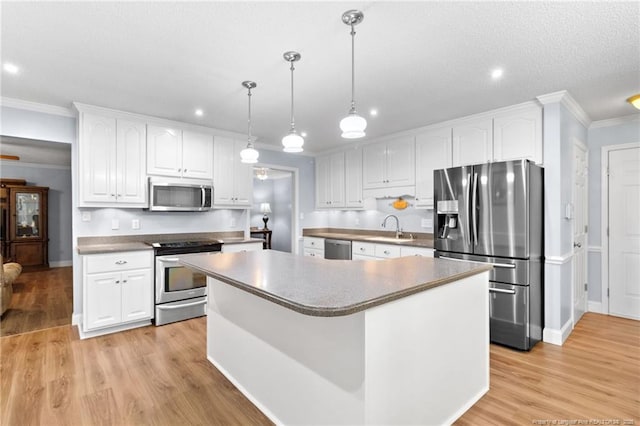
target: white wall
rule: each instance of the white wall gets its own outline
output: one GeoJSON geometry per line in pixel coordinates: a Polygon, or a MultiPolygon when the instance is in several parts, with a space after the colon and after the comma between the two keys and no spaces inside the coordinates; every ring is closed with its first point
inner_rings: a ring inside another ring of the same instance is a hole
{"type": "Polygon", "coordinates": [[[602,228],[607,225],[602,223],[602,167],[601,148],[605,146],[612,146],[629,143],[640,143],[640,113],[619,119],[591,123],[588,133],[589,175],[588,179],[589,189],[589,216],[588,279],[589,297],[590,305],[598,306],[602,301],[602,279],[601,275],[602,257],[602,228]]]}

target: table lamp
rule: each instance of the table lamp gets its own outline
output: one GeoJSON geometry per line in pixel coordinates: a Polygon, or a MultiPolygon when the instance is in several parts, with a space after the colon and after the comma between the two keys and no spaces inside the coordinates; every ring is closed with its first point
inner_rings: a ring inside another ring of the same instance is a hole
{"type": "Polygon", "coordinates": [[[269,203],[261,203],[260,206],[260,212],[263,213],[264,230],[268,230],[267,223],[269,219],[267,215],[267,213],[271,213],[272,212],[269,203]]]}

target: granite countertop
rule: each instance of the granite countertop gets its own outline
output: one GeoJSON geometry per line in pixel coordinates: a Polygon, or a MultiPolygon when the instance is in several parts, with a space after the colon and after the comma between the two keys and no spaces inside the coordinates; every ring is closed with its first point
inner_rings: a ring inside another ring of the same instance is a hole
{"type": "Polygon", "coordinates": [[[491,266],[414,256],[382,260],[327,260],[319,258],[301,256],[270,250],[223,254],[213,256],[194,254],[181,258],[181,263],[221,281],[305,315],[327,317],[348,315],[422,291],[489,270],[491,266]]]}
{"type": "Polygon", "coordinates": [[[326,229],[307,229],[303,231],[303,236],[306,237],[332,238],[332,239],[358,241],[363,242],[392,244],[428,248],[434,248],[433,234],[415,233],[405,232],[403,238],[394,238],[394,232],[371,231],[361,230],[355,230],[332,228],[326,229]],[[414,235],[414,238],[409,238],[410,235],[414,235]]]}
{"type": "Polygon", "coordinates": [[[257,238],[245,238],[242,231],[232,231],[228,232],[199,233],[177,234],[153,234],[94,237],[79,237],[77,246],[78,254],[82,255],[128,251],[151,250],[150,242],[192,241],[209,240],[218,240],[226,244],[233,244],[257,242],[261,242],[264,240],[257,238]]]}

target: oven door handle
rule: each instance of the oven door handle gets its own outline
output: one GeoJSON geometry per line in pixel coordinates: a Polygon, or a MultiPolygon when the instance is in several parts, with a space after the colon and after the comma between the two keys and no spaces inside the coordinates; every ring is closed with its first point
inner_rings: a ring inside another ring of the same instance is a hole
{"type": "Polygon", "coordinates": [[[165,263],[174,263],[179,262],[180,259],[178,258],[158,258],[159,261],[165,263]]]}
{"type": "Polygon", "coordinates": [[[201,300],[201,301],[192,302],[187,304],[173,305],[164,306],[162,305],[156,305],[156,309],[157,308],[161,310],[166,310],[183,309],[181,308],[196,306],[204,304],[208,301],[204,300],[201,300]]]}

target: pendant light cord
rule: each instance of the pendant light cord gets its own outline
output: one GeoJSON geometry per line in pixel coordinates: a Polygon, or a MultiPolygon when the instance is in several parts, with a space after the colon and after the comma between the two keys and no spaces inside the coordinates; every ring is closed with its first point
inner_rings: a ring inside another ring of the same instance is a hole
{"type": "Polygon", "coordinates": [[[290,68],[291,72],[291,123],[291,127],[290,131],[292,132],[295,131],[294,110],[294,60],[289,63],[291,64],[290,68]]]}
{"type": "Polygon", "coordinates": [[[249,88],[248,91],[248,143],[252,148],[251,133],[251,88],[249,88]]]}
{"type": "Polygon", "coordinates": [[[352,39],[352,75],[352,90],[351,109],[350,113],[354,113],[356,112],[355,107],[355,58],[354,60],[355,54],[354,55],[355,45],[355,33],[354,26],[355,25],[351,24],[351,34],[350,32],[352,39]]]}

